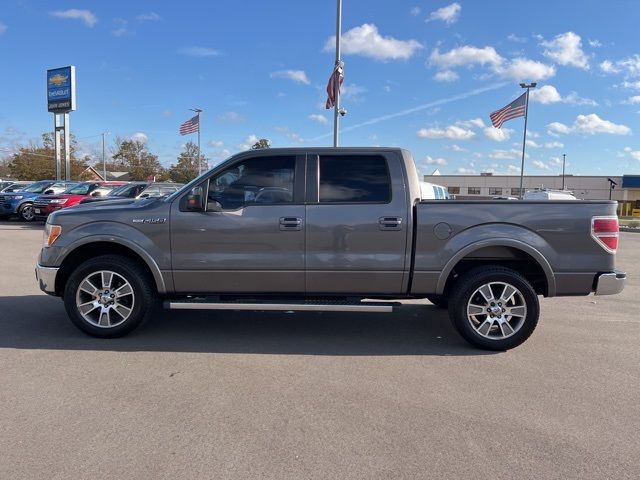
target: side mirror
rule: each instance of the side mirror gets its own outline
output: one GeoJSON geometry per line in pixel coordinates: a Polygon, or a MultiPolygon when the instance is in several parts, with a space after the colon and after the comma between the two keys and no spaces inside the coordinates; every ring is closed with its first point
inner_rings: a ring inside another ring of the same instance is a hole
{"type": "Polygon", "coordinates": [[[149,194],[148,193],[144,193],[142,194],[141,194],[139,198],[148,198],[149,196],[149,194]]]}
{"type": "Polygon", "coordinates": [[[45,191],[44,194],[49,195],[49,194],[53,194],[55,193],[53,189],[49,189],[45,191]]]}
{"type": "Polygon", "coordinates": [[[100,192],[96,191],[92,193],[91,194],[92,197],[96,197],[100,196],[100,192]]]}
{"type": "Polygon", "coordinates": [[[200,186],[191,189],[190,193],[187,196],[187,201],[186,206],[187,210],[192,211],[204,211],[204,201],[203,188],[200,186]]]}

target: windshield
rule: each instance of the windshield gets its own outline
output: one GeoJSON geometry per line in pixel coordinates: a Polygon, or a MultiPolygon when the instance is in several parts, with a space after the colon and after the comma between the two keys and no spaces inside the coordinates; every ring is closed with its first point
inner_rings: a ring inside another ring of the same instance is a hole
{"type": "Polygon", "coordinates": [[[144,185],[138,184],[128,184],[116,188],[111,191],[107,196],[114,197],[123,197],[127,198],[135,196],[135,194],[144,188],[144,185]]]}
{"type": "Polygon", "coordinates": [[[35,183],[30,185],[21,190],[24,192],[33,193],[41,193],[48,188],[51,184],[50,182],[37,182],[35,183]]]}
{"type": "Polygon", "coordinates": [[[91,190],[94,186],[94,184],[86,183],[88,184],[80,184],[73,187],[63,192],[65,194],[87,195],[91,190]]]}

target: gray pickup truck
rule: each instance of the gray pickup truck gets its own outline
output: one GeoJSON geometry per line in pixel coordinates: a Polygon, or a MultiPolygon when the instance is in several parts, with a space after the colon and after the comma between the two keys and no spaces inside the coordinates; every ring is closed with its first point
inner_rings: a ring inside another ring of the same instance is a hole
{"type": "Polygon", "coordinates": [[[56,212],[49,217],[35,274],[42,290],[62,298],[71,321],[84,332],[97,337],[118,337],[131,331],[152,315],[160,300],[169,309],[391,312],[399,299],[427,298],[438,307],[447,308],[453,325],[466,340],[479,348],[501,350],[517,347],[532,334],[539,317],[538,296],[601,295],[620,293],[627,275],[614,269],[618,238],[616,201],[486,201],[422,200],[418,174],[410,152],[396,148],[299,148],[257,150],[239,153],[166,198],[106,201],[86,207],[81,205],[56,212]]]}

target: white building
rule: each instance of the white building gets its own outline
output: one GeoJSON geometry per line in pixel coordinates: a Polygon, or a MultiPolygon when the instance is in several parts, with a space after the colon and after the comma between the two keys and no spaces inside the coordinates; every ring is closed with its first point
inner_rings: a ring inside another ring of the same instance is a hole
{"type": "MultiPolygon", "coordinates": [[[[640,209],[640,175],[606,176],[586,176],[564,175],[564,187],[572,192],[578,199],[593,200],[609,199],[611,193],[611,199],[619,202],[619,214],[623,216],[630,216],[633,208],[640,209]],[[611,183],[609,179],[618,184],[610,191],[611,183]]],[[[494,175],[490,173],[483,173],[479,175],[424,175],[424,181],[445,186],[452,195],[459,199],[489,199],[496,196],[519,196],[520,177],[513,175],[494,175]]],[[[562,175],[556,176],[523,176],[523,188],[527,191],[539,188],[562,189],[563,185],[562,175]]]]}

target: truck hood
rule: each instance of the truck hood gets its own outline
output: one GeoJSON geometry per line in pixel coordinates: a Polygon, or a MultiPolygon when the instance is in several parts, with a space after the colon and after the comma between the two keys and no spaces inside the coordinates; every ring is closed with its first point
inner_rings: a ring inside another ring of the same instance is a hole
{"type": "MultiPolygon", "coordinates": [[[[59,210],[50,215],[48,222],[54,224],[67,224],[76,225],[98,221],[112,221],[130,223],[132,218],[142,215],[146,215],[146,211],[162,209],[161,205],[165,203],[161,199],[126,199],[105,201],[80,204],[67,208],[59,210]]],[[[166,204],[166,211],[168,215],[169,204],[166,204]]]]}

